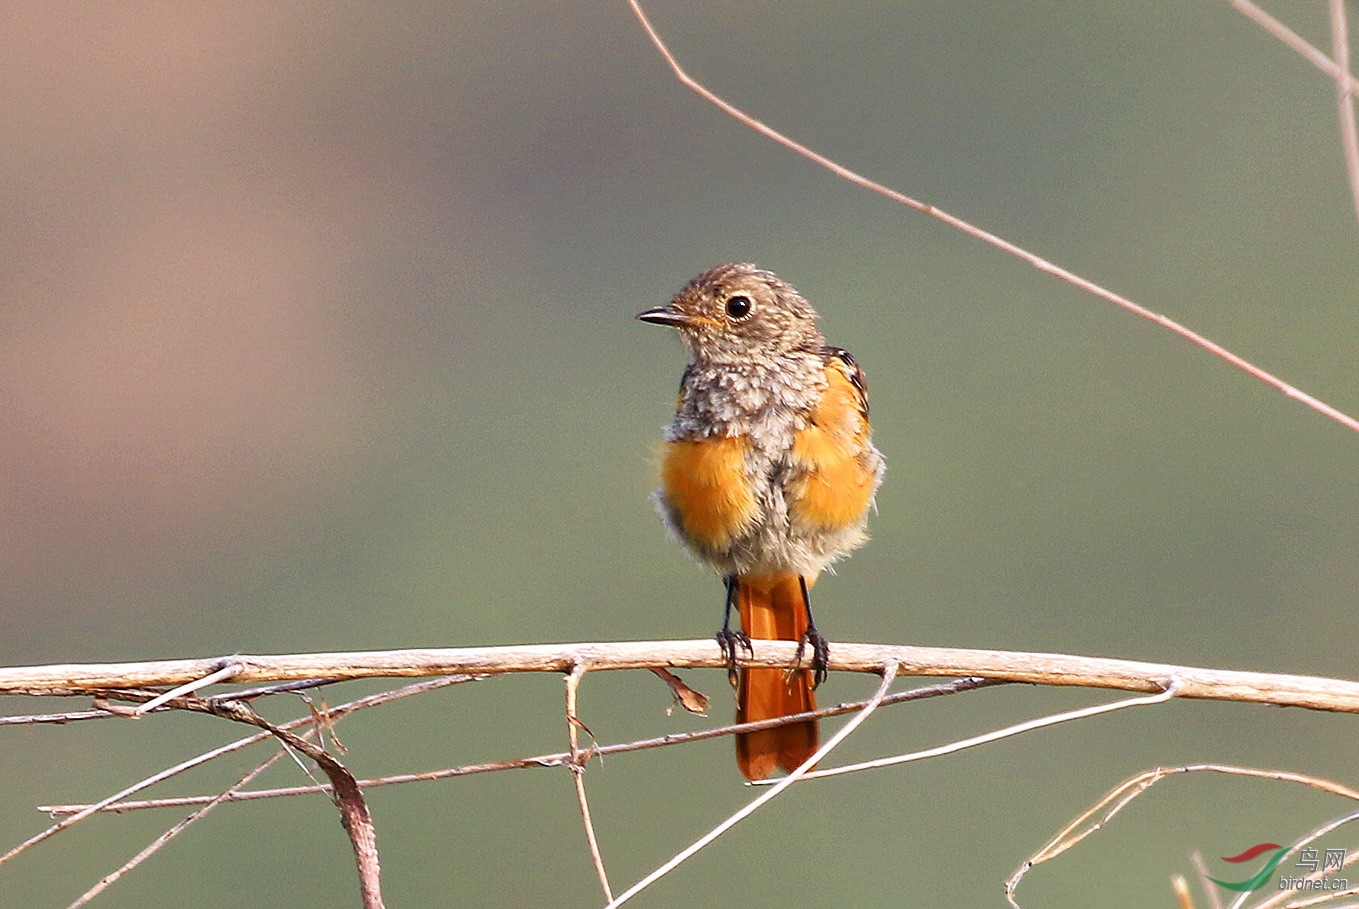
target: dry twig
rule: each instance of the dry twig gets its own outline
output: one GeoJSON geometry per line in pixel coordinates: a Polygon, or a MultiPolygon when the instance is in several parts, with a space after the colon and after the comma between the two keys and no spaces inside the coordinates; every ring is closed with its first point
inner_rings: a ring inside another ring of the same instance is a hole
{"type": "Polygon", "coordinates": [[[108,874],[67,907],[70,909],[79,909],[112,884],[142,863],[172,839],[221,804],[232,792],[237,792],[279,760],[286,752],[280,749],[243,775],[226,790],[191,813],[159,836],[116,870],[108,874]]]}
{"type": "Polygon", "coordinates": [[[607,901],[612,901],[613,895],[606,870],[598,844],[596,832],[591,817],[584,781],[584,773],[586,764],[594,753],[593,736],[580,720],[577,713],[579,684],[585,673],[584,664],[579,664],[566,678],[566,714],[570,747],[570,759],[569,764],[590,852],[594,867],[607,901]],[[578,731],[582,727],[591,736],[592,747],[583,753],[580,749],[578,731]]]}
{"type": "Polygon", "coordinates": [[[265,729],[286,746],[302,753],[318,764],[331,782],[332,799],[341,813],[342,821],[351,841],[360,878],[360,888],[364,909],[383,909],[384,905],[381,894],[379,858],[371,815],[361,789],[351,772],[325,749],[262,718],[246,705],[236,701],[196,702],[195,698],[178,698],[175,702],[187,709],[204,711],[213,715],[265,729]]]}
{"type": "MultiPolygon", "coordinates": [[[[0,859],[4,862],[98,811],[118,811],[123,806],[119,799],[227,754],[267,739],[291,735],[287,730],[306,724],[315,724],[317,729],[305,732],[306,737],[321,729],[314,709],[309,716],[276,726],[270,726],[263,732],[217,748],[159,772],[94,805],[78,806],[67,818],[14,848],[0,859]]],[[[191,802],[203,806],[166,831],[117,869],[100,880],[73,903],[70,909],[84,905],[222,802],[235,800],[241,789],[285,754],[291,753],[288,746],[298,737],[291,737],[284,742],[285,747],[250,771],[222,793],[191,802]]],[[[352,796],[347,804],[333,795],[334,783],[324,788],[341,808],[348,830],[352,819],[356,815],[351,839],[360,868],[365,907],[380,907],[381,901],[376,885],[377,859],[375,847],[371,842],[371,820],[365,833],[363,828],[364,818],[354,806],[352,796]]],[[[327,723],[356,710],[391,702],[400,698],[471,680],[470,675],[429,680],[373,695],[326,710],[322,719],[327,723]]],[[[310,687],[315,683],[286,683],[282,685],[239,692],[235,700],[222,697],[176,701],[175,707],[214,714],[216,708],[236,710],[243,700],[310,687]]],[[[112,694],[147,703],[164,698],[153,693],[121,691],[112,694]]],[[[68,812],[42,808],[55,814],[68,812]]]]}
{"type": "MultiPolygon", "coordinates": [[[[591,643],[278,655],[239,655],[213,659],[0,668],[0,695],[96,695],[119,689],[180,685],[237,662],[241,668],[235,679],[246,683],[320,678],[346,679],[448,675],[488,675],[519,672],[570,672],[582,661],[589,671],[648,668],[655,666],[686,668],[725,668],[725,659],[713,639],[693,641],[591,643]]],[[[948,678],[974,676],[1005,681],[1158,693],[1173,676],[1181,683],[1180,698],[1266,703],[1336,712],[1359,713],[1359,682],[1308,676],[1223,670],[1073,655],[871,644],[837,643],[830,656],[831,671],[878,673],[883,665],[895,665],[899,674],[948,678]]],[[[796,642],[759,641],[741,665],[783,668],[796,665],[796,642]]]]}
{"type": "Polygon", "coordinates": [[[1230,0],[1232,6],[1286,46],[1298,53],[1336,82],[1342,150],[1356,216],[1359,220],[1359,132],[1356,128],[1354,102],[1359,93],[1359,80],[1351,73],[1348,33],[1344,0],[1329,0],[1333,60],[1250,0],[1230,0]]]}
{"type": "Polygon", "coordinates": [[[1343,70],[1331,59],[1304,39],[1250,0],[1229,0],[1232,6],[1282,43],[1302,56],[1332,79],[1346,81],[1352,94],[1359,94],[1359,79],[1343,70]]]}
{"type": "Polygon", "coordinates": [[[808,771],[833,750],[851,733],[868,718],[882,702],[896,676],[896,667],[889,663],[883,671],[880,686],[861,710],[799,767],[741,809],[729,817],[608,904],[604,909],[612,909],[623,904],[682,863],[806,775],[808,771]]]}
{"type": "MultiPolygon", "coordinates": [[[[230,667],[234,681],[312,685],[308,680],[395,677],[457,673],[460,679],[523,671],[583,672],[659,666],[725,668],[725,659],[712,640],[679,642],[639,642],[265,656],[237,655],[219,659],[121,664],[0,668],[0,694],[96,694],[145,702],[160,693],[128,685],[180,686],[230,667]]],[[[1260,702],[1359,713],[1359,683],[1334,679],[1219,670],[1064,655],[839,643],[832,653],[832,670],[868,672],[887,666],[892,674],[971,677],[933,691],[966,689],[997,681],[1107,688],[1161,694],[1173,678],[1178,697],[1260,702]]],[[[360,788],[378,782],[402,782],[529,766],[582,766],[585,755],[574,742],[572,752],[357,783],[333,758],[318,762],[332,779],[328,787],[299,787],[270,795],[322,790],[341,793],[337,801],[351,819],[356,858],[364,872],[365,898],[376,907],[376,853],[360,788]]],[[[127,809],[121,798],[228,749],[219,749],[87,807],[9,852],[10,857],[99,809],[127,809]]],[[[796,664],[796,643],[760,641],[745,664],[776,667],[796,664]]],[[[174,698],[165,706],[231,716],[244,705],[229,694],[212,697],[174,698]]],[[[622,745],[591,748],[590,755],[658,746],[734,732],[734,726],[622,745]]],[[[728,828],[724,825],[656,872],[661,875],[728,828]]],[[[885,689],[861,708],[857,722],[886,698],[885,689]]],[[[264,794],[240,792],[202,798],[235,801],[264,794]]],[[[776,793],[806,772],[786,778],[764,794],[776,793]]],[[[298,749],[314,759],[325,752],[310,744],[298,749]]],[[[636,887],[614,900],[617,905],[638,891],[636,887]]],[[[159,800],[157,804],[185,804],[189,800],[159,800]]],[[[799,718],[764,721],[770,727],[799,718]]],[[[447,684],[440,679],[425,685],[447,684]]]]}
{"type": "Polygon", "coordinates": [[[1191,863],[1194,867],[1200,886],[1208,896],[1208,909],[1223,909],[1217,890],[1211,887],[1207,867],[1200,851],[1196,850],[1190,853],[1191,863]]]}
{"type": "MultiPolygon", "coordinates": [[[[1160,781],[1169,777],[1198,772],[1211,772],[1293,782],[1359,802],[1359,792],[1334,782],[1293,772],[1264,770],[1211,763],[1202,763],[1168,768],[1159,767],[1124,781],[1071,822],[1021,865],[1005,884],[1005,896],[1012,909],[1022,909],[1015,897],[1018,885],[1031,868],[1053,859],[1104,827],[1128,804],[1160,781]]],[[[1337,826],[1341,822],[1331,822],[1313,834],[1313,838],[1337,826]]],[[[1359,815],[1350,815],[1341,821],[1347,822],[1359,815]]]]}
{"type": "Polygon", "coordinates": [[[1356,219],[1359,222],[1359,132],[1356,128],[1355,103],[1356,90],[1352,84],[1348,30],[1344,0],[1329,0],[1332,43],[1332,51],[1337,69],[1336,79],[1339,123],[1346,170],[1350,186],[1356,219]]]}
{"type": "Polygon", "coordinates": [[[646,16],[637,0],[628,0],[629,5],[651,41],[678,80],[705,100],[748,127],[852,183],[942,221],[960,231],[1017,257],[1038,269],[1086,291],[1133,314],[1156,323],[1292,398],[1354,431],[1359,431],[1359,420],[1289,384],[1278,377],[1170,318],[1141,306],[1130,299],[1065,269],[1046,259],[942,209],[918,200],[864,176],[781,133],[722,98],[686,72],[646,16]]]}
{"type": "Polygon", "coordinates": [[[1173,875],[1171,881],[1173,890],[1177,898],[1179,909],[1195,909],[1191,894],[1186,879],[1181,875],[1173,875]]]}
{"type": "MultiPolygon", "coordinates": [[[[742,732],[771,728],[780,725],[853,713],[861,710],[867,705],[867,700],[839,704],[804,713],[741,724],[729,724],[691,732],[677,733],[622,743],[591,746],[590,755],[603,756],[689,743],[742,732]]],[[[571,752],[560,752],[514,759],[466,765],[444,769],[359,780],[359,785],[366,790],[382,786],[432,781],[505,770],[561,767],[571,760],[571,752]]],[[[969,678],[910,689],[884,697],[880,707],[1006,684],[994,680],[969,678]]],[[[107,813],[205,804],[218,796],[199,795],[193,796],[115,802],[98,809],[107,813]]],[[[279,788],[232,793],[227,801],[245,801],[331,792],[328,785],[279,788]]],[[[90,805],[43,805],[38,809],[57,816],[85,811],[90,805]]],[[[258,741],[268,736],[262,734],[234,744],[243,745],[258,741]]],[[[292,723],[307,722],[304,718],[292,723]]]]}
{"type": "MultiPolygon", "coordinates": [[[[1172,679],[1163,692],[1153,695],[1128,699],[1108,704],[1095,705],[1023,722],[976,736],[932,748],[901,755],[896,755],[824,770],[812,771],[804,775],[807,779],[828,777],[922,760],[954,753],[1033,730],[1128,708],[1163,703],[1177,696],[1178,682],[1172,679]]],[[[753,785],[764,785],[766,781],[757,781],[753,785]]]]}

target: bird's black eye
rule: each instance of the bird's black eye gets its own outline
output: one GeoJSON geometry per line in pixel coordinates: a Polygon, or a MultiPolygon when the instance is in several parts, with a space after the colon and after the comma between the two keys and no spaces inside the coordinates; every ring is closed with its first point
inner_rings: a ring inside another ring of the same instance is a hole
{"type": "Polygon", "coordinates": [[[726,303],[726,311],[729,316],[734,319],[742,319],[749,315],[753,304],[749,297],[742,295],[736,295],[729,298],[726,303]]]}

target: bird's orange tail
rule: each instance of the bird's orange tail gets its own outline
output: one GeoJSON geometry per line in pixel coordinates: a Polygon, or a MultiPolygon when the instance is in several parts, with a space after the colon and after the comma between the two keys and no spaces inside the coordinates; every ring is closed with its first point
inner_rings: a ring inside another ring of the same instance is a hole
{"type": "MultiPolygon", "coordinates": [[[[743,630],[754,640],[782,640],[801,641],[807,629],[807,610],[798,576],[788,575],[762,578],[738,578],[737,602],[743,630]]],[[[779,668],[746,668],[738,673],[736,723],[775,718],[816,709],[810,670],[797,670],[791,673],[779,668]]],[[[748,780],[763,780],[780,768],[790,772],[813,754],[819,746],[818,723],[814,719],[760,731],[738,734],[736,740],[738,766],[748,780]]]]}

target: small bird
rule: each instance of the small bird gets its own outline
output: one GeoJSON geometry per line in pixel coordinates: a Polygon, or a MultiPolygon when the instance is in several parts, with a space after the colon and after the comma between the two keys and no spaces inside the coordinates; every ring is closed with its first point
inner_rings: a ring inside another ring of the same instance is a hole
{"type": "MultiPolygon", "coordinates": [[[[675,328],[691,358],[683,374],[675,418],[666,430],[659,485],[652,498],[668,530],[725,580],[724,626],[717,636],[737,692],[737,722],[757,721],[815,710],[813,689],[826,675],[830,648],[812,620],[808,591],[821,571],[865,542],[867,517],[886,465],[872,442],[864,374],[848,351],[827,345],[818,327],[818,313],[794,288],[769,271],[750,264],[724,264],[693,278],[667,305],[640,312],[638,320],[675,328]],[[736,668],[738,647],[752,653],[750,639],[798,641],[798,659],[811,647],[811,669],[736,668]],[[739,610],[741,631],[731,630],[732,606],[739,610]]],[[[763,780],[778,770],[793,771],[819,748],[817,721],[810,720],[737,735],[737,765],[748,780],[763,780]]]]}

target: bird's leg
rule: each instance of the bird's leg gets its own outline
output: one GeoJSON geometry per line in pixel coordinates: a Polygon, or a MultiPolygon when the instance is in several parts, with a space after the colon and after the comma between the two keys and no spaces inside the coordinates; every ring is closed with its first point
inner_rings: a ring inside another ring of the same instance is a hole
{"type": "Polygon", "coordinates": [[[729,683],[735,688],[738,680],[737,671],[737,654],[738,648],[753,656],[753,649],[749,635],[743,630],[732,631],[730,627],[732,612],[735,605],[738,591],[738,578],[735,574],[724,577],[726,592],[722,627],[716,636],[716,640],[727,663],[729,683]]]}
{"type": "Polygon", "coordinates": [[[817,630],[811,611],[809,592],[805,576],[798,577],[807,619],[807,626],[796,651],[796,659],[800,664],[806,647],[810,645],[812,652],[811,667],[813,675],[813,688],[818,686],[828,677],[829,651],[828,641],[817,630]]]}

